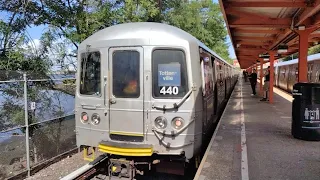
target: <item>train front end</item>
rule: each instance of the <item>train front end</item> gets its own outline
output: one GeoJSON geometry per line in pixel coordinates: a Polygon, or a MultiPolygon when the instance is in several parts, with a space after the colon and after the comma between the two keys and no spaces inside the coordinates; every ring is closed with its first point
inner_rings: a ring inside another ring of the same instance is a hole
{"type": "MultiPolygon", "coordinates": [[[[179,39],[172,41],[175,37],[171,35],[170,41],[162,39],[151,42],[144,39],[124,40],[88,41],[79,48],[79,58],[77,79],[76,106],[76,125],[77,145],[96,147],[101,151],[110,155],[110,171],[117,173],[123,173],[117,170],[124,166],[141,165],[149,168],[156,163],[157,171],[181,174],[185,172],[171,171],[176,167],[167,168],[165,161],[172,165],[175,161],[183,169],[186,161],[194,157],[195,149],[199,150],[201,143],[201,125],[196,126],[196,118],[201,119],[201,105],[196,107],[195,100],[195,92],[199,92],[192,80],[189,45],[187,41],[179,39]],[[198,127],[198,135],[195,131],[198,127]],[[199,114],[196,114],[198,108],[199,114]]],[[[125,176],[130,177],[128,173],[134,171],[130,168],[125,176]]]]}

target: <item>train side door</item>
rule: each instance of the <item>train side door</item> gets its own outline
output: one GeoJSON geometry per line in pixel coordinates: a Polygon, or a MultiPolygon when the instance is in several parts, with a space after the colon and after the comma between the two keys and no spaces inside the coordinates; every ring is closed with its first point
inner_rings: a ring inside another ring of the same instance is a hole
{"type": "Polygon", "coordinates": [[[110,96],[109,105],[110,138],[114,140],[125,141],[143,141],[144,137],[143,135],[144,131],[144,87],[143,52],[143,47],[120,47],[118,48],[110,48],[109,51],[109,90],[109,98],[110,96]]]}

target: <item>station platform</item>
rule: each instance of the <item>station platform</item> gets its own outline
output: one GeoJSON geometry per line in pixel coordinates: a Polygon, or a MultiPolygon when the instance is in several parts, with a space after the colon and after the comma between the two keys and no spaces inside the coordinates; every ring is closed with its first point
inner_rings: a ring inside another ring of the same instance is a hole
{"type": "MultiPolygon", "coordinates": [[[[292,97],[278,89],[274,89],[274,103],[264,102],[260,101],[261,97],[251,96],[251,88],[249,82],[244,82],[240,79],[237,84],[210,142],[196,174],[194,180],[213,180],[217,179],[230,180],[249,180],[247,179],[260,180],[268,179],[277,180],[314,180],[320,178],[320,142],[314,141],[306,141],[295,139],[291,134],[291,129],[292,97]]],[[[256,86],[258,91],[259,85],[256,86]]]]}

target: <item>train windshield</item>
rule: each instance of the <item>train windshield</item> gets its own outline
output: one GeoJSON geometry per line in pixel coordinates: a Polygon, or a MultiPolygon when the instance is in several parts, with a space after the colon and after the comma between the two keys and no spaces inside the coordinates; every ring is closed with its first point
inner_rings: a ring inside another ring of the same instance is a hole
{"type": "Polygon", "coordinates": [[[100,85],[100,53],[98,52],[90,52],[88,53],[84,53],[81,55],[82,59],[81,60],[80,79],[80,93],[84,95],[100,95],[101,90],[100,85]]]}
{"type": "Polygon", "coordinates": [[[113,54],[113,60],[112,64],[113,71],[112,69],[113,75],[113,94],[118,98],[138,98],[140,95],[140,55],[138,51],[128,50],[124,50],[126,51],[115,51],[113,54]]]}
{"type": "Polygon", "coordinates": [[[152,59],[153,85],[153,98],[180,98],[184,96],[188,92],[187,75],[185,55],[182,50],[164,49],[158,49],[154,51],[153,50],[152,59]]]}

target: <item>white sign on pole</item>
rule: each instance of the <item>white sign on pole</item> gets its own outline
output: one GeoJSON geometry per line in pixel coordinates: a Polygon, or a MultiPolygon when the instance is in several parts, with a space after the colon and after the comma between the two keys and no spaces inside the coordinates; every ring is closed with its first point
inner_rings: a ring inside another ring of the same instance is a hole
{"type": "Polygon", "coordinates": [[[31,110],[35,110],[35,102],[31,102],[31,110]]]}

